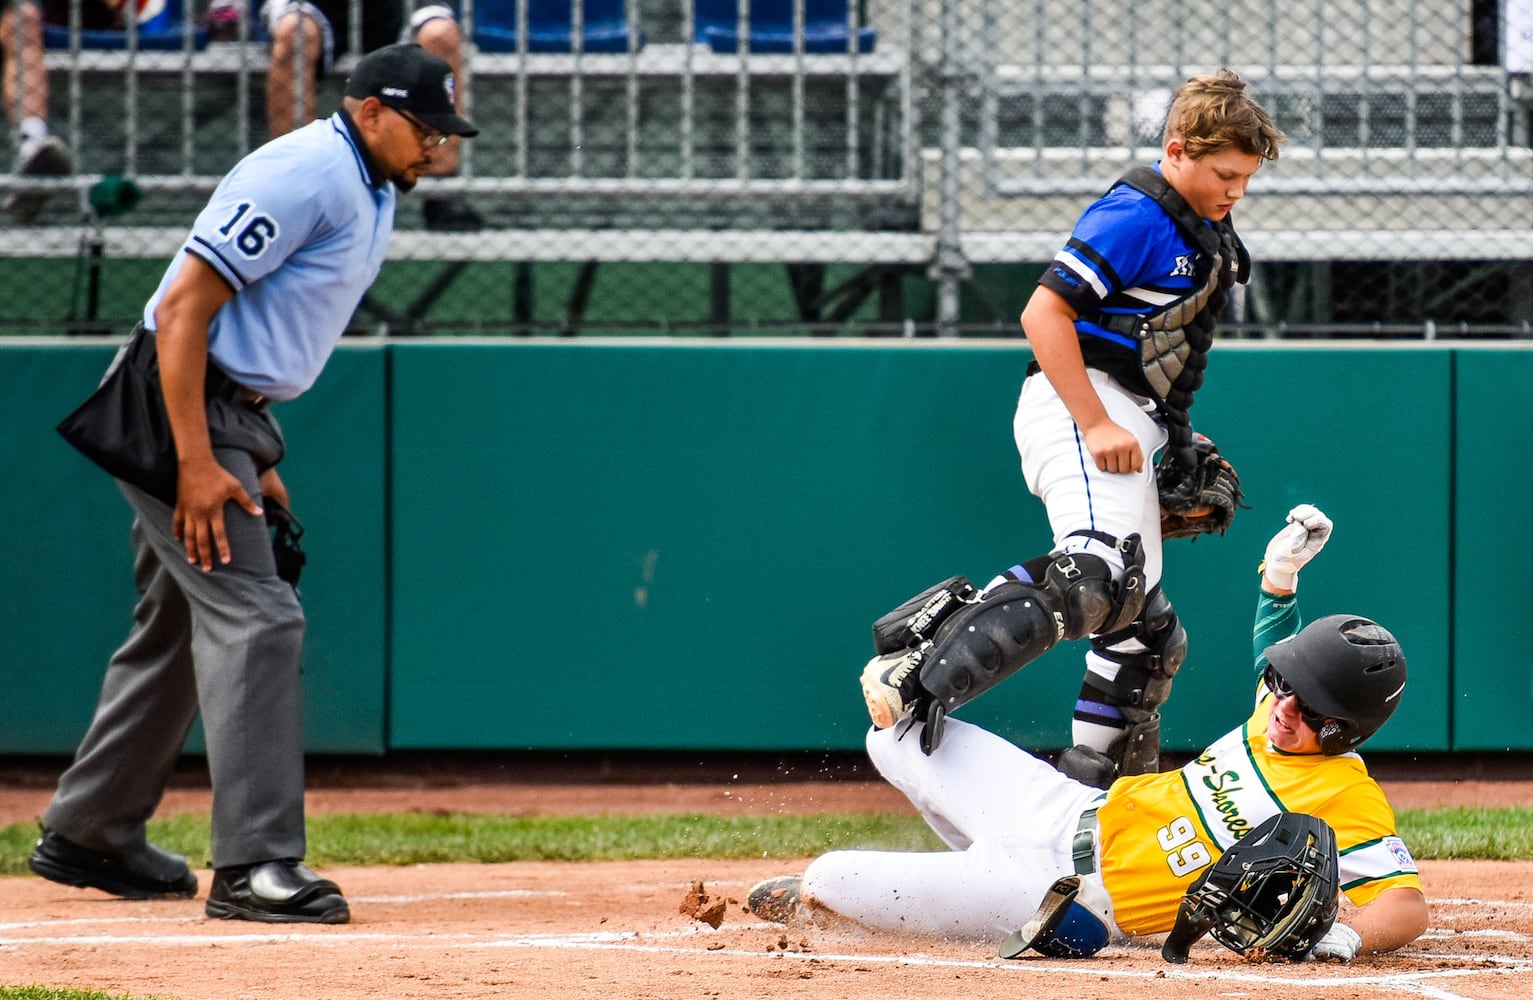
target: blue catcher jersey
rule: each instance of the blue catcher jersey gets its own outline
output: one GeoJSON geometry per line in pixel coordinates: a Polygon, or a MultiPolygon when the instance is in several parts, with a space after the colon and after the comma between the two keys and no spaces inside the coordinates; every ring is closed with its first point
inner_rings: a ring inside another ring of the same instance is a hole
{"type": "Polygon", "coordinates": [[[1062,296],[1082,318],[1075,322],[1077,334],[1101,338],[1133,349],[1136,345],[1132,338],[1107,330],[1083,317],[1099,313],[1145,315],[1178,301],[1194,290],[1197,251],[1171,217],[1152,198],[1128,184],[1119,184],[1085,210],[1064,247],[1039,282],[1062,296]]]}
{"type": "Polygon", "coordinates": [[[188,253],[208,263],[236,293],[215,315],[210,325],[209,355],[236,382],[275,400],[292,399],[311,387],[382,265],[393,226],[397,191],[387,180],[375,182],[365,156],[343,115],[338,113],[273,140],[246,156],[219,184],[144,310],[145,326],[156,329],[155,310],[188,253]]]}

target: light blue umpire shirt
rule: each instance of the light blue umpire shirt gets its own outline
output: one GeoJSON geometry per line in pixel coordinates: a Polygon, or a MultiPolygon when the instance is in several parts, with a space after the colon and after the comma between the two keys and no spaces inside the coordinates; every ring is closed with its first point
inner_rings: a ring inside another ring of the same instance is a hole
{"type": "Polygon", "coordinates": [[[397,194],[393,183],[374,175],[349,118],[338,112],[271,141],[247,155],[221,181],[144,309],[144,325],[155,330],[155,310],[189,253],[208,263],[236,293],[214,316],[209,329],[209,356],[232,380],[278,402],[296,397],[312,386],[382,266],[393,227],[397,194]]]}

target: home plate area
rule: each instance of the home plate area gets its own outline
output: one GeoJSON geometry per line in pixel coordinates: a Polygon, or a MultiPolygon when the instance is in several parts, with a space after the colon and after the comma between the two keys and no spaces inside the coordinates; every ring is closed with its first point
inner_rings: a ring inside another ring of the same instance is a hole
{"type": "MultiPolygon", "coordinates": [[[[523,996],[722,997],[928,997],[1173,998],[1292,996],[1333,1000],[1416,996],[1443,999],[1520,1000],[1533,994],[1533,869],[1522,863],[1444,861],[1421,864],[1432,905],[1431,929],[1401,953],[1359,960],[1351,965],[1251,964],[1207,939],[1195,946],[1188,964],[1171,967],[1160,958],[1158,939],[1108,948],[1090,960],[996,959],[996,943],[872,933],[836,922],[785,926],[760,922],[742,905],[749,887],[764,876],[800,871],[806,859],[637,861],[635,862],[468,864],[326,869],[352,899],[353,923],[336,927],[267,925],[206,919],[198,901],[124,901],[23,876],[0,880],[0,979],[9,984],[33,983],[184,1000],[523,996]]],[[[210,873],[199,873],[204,896],[210,873]]]]}

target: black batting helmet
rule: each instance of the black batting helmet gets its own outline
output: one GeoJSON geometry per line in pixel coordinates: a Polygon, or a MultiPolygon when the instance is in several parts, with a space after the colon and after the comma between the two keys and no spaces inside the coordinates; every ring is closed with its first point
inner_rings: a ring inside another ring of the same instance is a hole
{"type": "Polygon", "coordinates": [[[1243,956],[1301,961],[1334,923],[1338,912],[1339,870],[1334,833],[1326,822],[1305,813],[1278,813],[1241,838],[1195,881],[1181,902],[1174,927],[1163,944],[1162,953],[1167,962],[1185,963],[1190,947],[1206,933],[1243,956]]]}
{"type": "Polygon", "coordinates": [[[1393,634],[1375,622],[1362,616],[1339,614],[1317,619],[1295,635],[1268,647],[1264,654],[1269,664],[1307,707],[1327,721],[1318,731],[1322,753],[1333,755],[1353,750],[1385,724],[1398,706],[1407,678],[1406,658],[1393,634]]]}

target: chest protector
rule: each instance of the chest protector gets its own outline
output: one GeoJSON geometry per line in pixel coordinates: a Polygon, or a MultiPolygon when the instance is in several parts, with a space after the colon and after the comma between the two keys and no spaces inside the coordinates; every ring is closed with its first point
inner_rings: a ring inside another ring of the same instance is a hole
{"type": "Polygon", "coordinates": [[[1083,317],[1112,332],[1135,339],[1138,346],[1137,357],[1125,356],[1120,349],[1105,350],[1106,343],[1091,337],[1097,343],[1082,345],[1088,364],[1108,372],[1126,386],[1155,399],[1168,431],[1168,449],[1178,464],[1188,469],[1195,463],[1189,412],[1195,393],[1202,383],[1215,328],[1227,305],[1231,286],[1249,281],[1250,259],[1229,218],[1210,225],[1195,213],[1160,173],[1146,166],[1134,166],[1113,184],[1132,186],[1156,202],[1197,249],[1193,288],[1184,297],[1147,315],[1100,314],[1083,317]]]}

